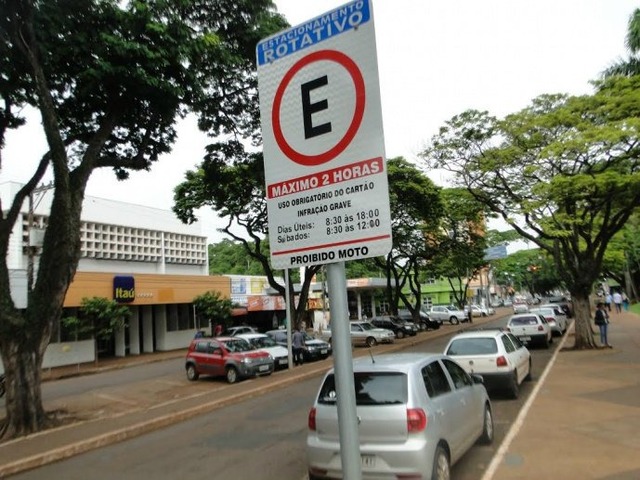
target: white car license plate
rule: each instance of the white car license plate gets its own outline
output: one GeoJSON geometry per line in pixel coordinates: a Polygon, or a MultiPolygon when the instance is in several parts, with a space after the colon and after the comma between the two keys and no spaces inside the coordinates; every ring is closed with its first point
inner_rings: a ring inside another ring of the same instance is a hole
{"type": "Polygon", "coordinates": [[[531,337],[529,336],[524,336],[520,337],[521,342],[522,341],[526,341],[525,342],[531,341],[531,337]]]}
{"type": "Polygon", "coordinates": [[[321,350],[321,354],[323,355],[327,354],[327,350],[326,349],[322,349],[324,350],[321,350]]]}
{"type": "Polygon", "coordinates": [[[267,365],[262,365],[260,366],[259,367],[259,371],[267,371],[269,370],[269,366],[267,365]]]}
{"type": "Polygon", "coordinates": [[[280,365],[284,365],[288,363],[288,359],[286,358],[282,358],[284,359],[280,359],[279,362],[280,365]]]}
{"type": "Polygon", "coordinates": [[[365,467],[370,468],[375,467],[376,459],[377,458],[373,455],[361,455],[361,463],[362,467],[365,467]]]}

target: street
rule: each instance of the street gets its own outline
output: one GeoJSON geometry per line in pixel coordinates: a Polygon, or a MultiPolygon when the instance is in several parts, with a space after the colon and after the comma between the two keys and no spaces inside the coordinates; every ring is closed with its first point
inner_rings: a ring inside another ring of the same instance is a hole
{"type": "MultiPolygon", "coordinates": [[[[179,477],[194,479],[231,476],[235,478],[285,479],[301,479],[305,477],[305,443],[307,415],[320,381],[317,377],[222,408],[203,416],[118,444],[90,452],[13,477],[19,479],[53,478],[84,479],[89,471],[94,479],[156,478],[161,480],[179,477]]],[[[156,402],[196,395],[208,398],[230,387],[223,380],[203,378],[193,384],[186,380],[181,359],[91,376],[70,379],[43,385],[47,406],[51,398],[56,405],[64,405],[66,396],[93,391],[94,403],[86,405],[93,415],[115,414],[130,408],[146,408],[156,402]]],[[[533,382],[523,384],[518,401],[492,396],[496,438],[492,446],[475,446],[452,468],[452,477],[459,480],[480,478],[530,393],[558,343],[557,338],[550,350],[533,349],[533,382]]],[[[445,326],[447,335],[409,347],[408,351],[442,351],[450,336],[465,326],[445,326]]],[[[506,317],[496,318],[484,328],[505,324],[506,317]]],[[[247,381],[267,384],[272,378],[264,377],[247,381]]],[[[288,375],[286,370],[273,375],[288,375]]],[[[326,360],[328,369],[332,362],[326,360]]]]}

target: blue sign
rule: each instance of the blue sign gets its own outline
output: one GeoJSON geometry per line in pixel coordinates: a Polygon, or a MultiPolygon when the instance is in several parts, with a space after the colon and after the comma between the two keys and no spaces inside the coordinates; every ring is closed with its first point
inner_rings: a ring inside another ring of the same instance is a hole
{"type": "Polygon", "coordinates": [[[371,16],[368,1],[357,0],[297,26],[281,32],[260,42],[256,47],[258,66],[266,64],[313,46],[333,37],[354,29],[370,20],[371,16]]]}
{"type": "Polygon", "coordinates": [[[506,245],[497,245],[499,246],[490,247],[485,250],[484,260],[493,260],[505,258],[507,257],[507,250],[506,245]]]}
{"type": "Polygon", "coordinates": [[[135,280],[133,276],[115,276],[113,282],[113,296],[114,300],[118,303],[129,303],[135,301],[135,280]]]}

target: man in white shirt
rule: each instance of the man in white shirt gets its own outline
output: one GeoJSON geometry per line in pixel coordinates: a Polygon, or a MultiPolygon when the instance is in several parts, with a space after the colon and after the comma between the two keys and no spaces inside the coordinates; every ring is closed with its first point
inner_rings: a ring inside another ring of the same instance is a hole
{"type": "Polygon", "coordinates": [[[613,295],[612,297],[614,305],[615,305],[615,309],[617,313],[621,313],[622,311],[622,296],[620,292],[616,291],[613,295]]]}

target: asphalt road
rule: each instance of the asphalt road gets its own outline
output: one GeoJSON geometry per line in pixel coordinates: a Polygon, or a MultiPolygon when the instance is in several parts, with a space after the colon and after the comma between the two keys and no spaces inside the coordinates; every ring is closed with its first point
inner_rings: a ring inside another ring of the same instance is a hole
{"type": "MultiPolygon", "coordinates": [[[[300,479],[306,477],[305,446],[307,415],[320,381],[318,377],[210,413],[204,416],[118,444],[78,456],[12,477],[18,479],[84,479],[88,476],[96,480],[154,478],[159,480],[180,478],[191,479],[210,478],[300,479]]],[[[204,395],[229,386],[221,379],[203,379],[193,384],[186,380],[181,360],[175,360],[91,376],[69,379],[44,385],[45,400],[63,404],[67,397],[93,391],[95,399],[88,408],[95,415],[109,414],[132,407],[141,408],[158,400],[196,394],[204,395]]],[[[559,342],[555,341],[550,350],[533,349],[533,382],[523,384],[518,401],[492,396],[496,436],[493,446],[474,446],[452,470],[452,479],[461,480],[480,478],[534,386],[559,342]]],[[[407,349],[417,351],[442,351],[449,336],[427,341],[407,349]]],[[[267,376],[249,382],[270,382],[267,376]]],[[[503,325],[507,318],[495,320],[495,325],[503,325]]],[[[461,327],[444,327],[454,333],[461,327]]]]}

